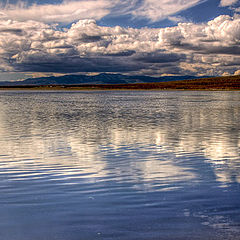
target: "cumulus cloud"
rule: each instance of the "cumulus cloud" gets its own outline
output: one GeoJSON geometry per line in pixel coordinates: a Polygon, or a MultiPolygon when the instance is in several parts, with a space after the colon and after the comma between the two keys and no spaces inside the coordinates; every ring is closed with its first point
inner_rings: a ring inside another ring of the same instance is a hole
{"type": "Polygon", "coordinates": [[[81,20],[73,24],[69,29],[59,30],[48,24],[35,21],[27,21],[25,22],[0,20],[0,61],[1,71],[73,73],[76,72],[128,72],[159,75],[168,74],[221,75],[226,72],[233,74],[239,69],[240,61],[240,19],[224,15],[216,18],[206,24],[180,23],[174,27],[156,29],[144,28],[140,29],[117,27],[105,27],[97,25],[96,20],[81,20]]]}
{"type": "Polygon", "coordinates": [[[240,19],[235,19],[231,17],[226,15],[222,15],[209,22],[206,24],[180,23],[175,27],[166,28],[160,29],[159,36],[159,40],[161,44],[168,45],[172,47],[190,50],[201,53],[221,53],[232,54],[237,53],[233,50],[235,49],[239,55],[240,28],[240,19]]]}
{"type": "Polygon", "coordinates": [[[234,75],[240,75],[240,70],[238,70],[234,72],[234,75]]]}
{"type": "Polygon", "coordinates": [[[231,6],[238,2],[238,0],[221,0],[220,5],[220,6],[225,7],[227,6],[231,6]]]}

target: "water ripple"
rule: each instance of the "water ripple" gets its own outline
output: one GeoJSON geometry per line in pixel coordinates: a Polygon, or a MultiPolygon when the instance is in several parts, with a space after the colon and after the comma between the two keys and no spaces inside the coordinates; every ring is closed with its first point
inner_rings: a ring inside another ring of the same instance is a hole
{"type": "Polygon", "coordinates": [[[0,211],[0,238],[6,240],[45,240],[128,239],[141,239],[208,240],[238,239],[240,227],[239,187],[240,181],[240,95],[236,92],[148,92],[141,91],[136,92],[95,92],[1,92],[0,97],[0,211]]]}

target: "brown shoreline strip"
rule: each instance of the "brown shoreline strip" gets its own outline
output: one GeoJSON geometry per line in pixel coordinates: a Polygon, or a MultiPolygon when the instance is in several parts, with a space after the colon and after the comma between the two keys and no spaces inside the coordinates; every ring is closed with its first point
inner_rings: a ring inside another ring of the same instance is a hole
{"type": "Polygon", "coordinates": [[[145,83],[123,84],[91,84],[69,85],[49,85],[35,86],[31,85],[9,86],[0,86],[0,90],[240,90],[240,76],[228,76],[226,77],[220,77],[206,78],[190,80],[186,80],[166,82],[152,83],[145,83]]]}

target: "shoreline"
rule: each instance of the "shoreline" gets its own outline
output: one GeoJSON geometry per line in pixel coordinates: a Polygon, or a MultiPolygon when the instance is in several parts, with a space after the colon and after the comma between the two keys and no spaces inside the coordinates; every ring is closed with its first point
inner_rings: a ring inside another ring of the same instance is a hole
{"type": "Polygon", "coordinates": [[[51,87],[53,88],[46,87],[42,87],[26,88],[1,88],[0,86],[0,90],[1,92],[8,91],[240,91],[240,89],[210,89],[212,88],[206,89],[207,88],[199,89],[201,88],[195,89],[176,89],[172,88],[164,89],[156,88],[152,89],[148,88],[144,89],[143,88],[139,89],[127,88],[113,88],[109,89],[105,88],[71,88],[73,87],[66,88],[51,87]]]}
{"type": "Polygon", "coordinates": [[[44,90],[42,91],[49,90],[54,91],[58,90],[65,91],[96,91],[103,90],[101,91],[118,90],[138,90],[147,91],[145,90],[156,91],[240,91],[240,76],[229,76],[225,77],[219,77],[196,79],[190,80],[186,80],[163,82],[144,83],[118,84],[79,84],[69,85],[65,84],[37,85],[12,85],[0,86],[0,91],[9,90],[44,90]]]}

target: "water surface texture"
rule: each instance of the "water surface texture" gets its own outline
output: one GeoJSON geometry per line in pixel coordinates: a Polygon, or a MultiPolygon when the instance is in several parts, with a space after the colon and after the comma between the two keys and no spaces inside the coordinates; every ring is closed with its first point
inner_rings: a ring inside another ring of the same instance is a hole
{"type": "Polygon", "coordinates": [[[97,239],[144,240],[238,240],[240,234],[240,92],[175,92],[127,91],[55,92],[7,91],[0,94],[0,240],[93,240],[97,239]]]}

